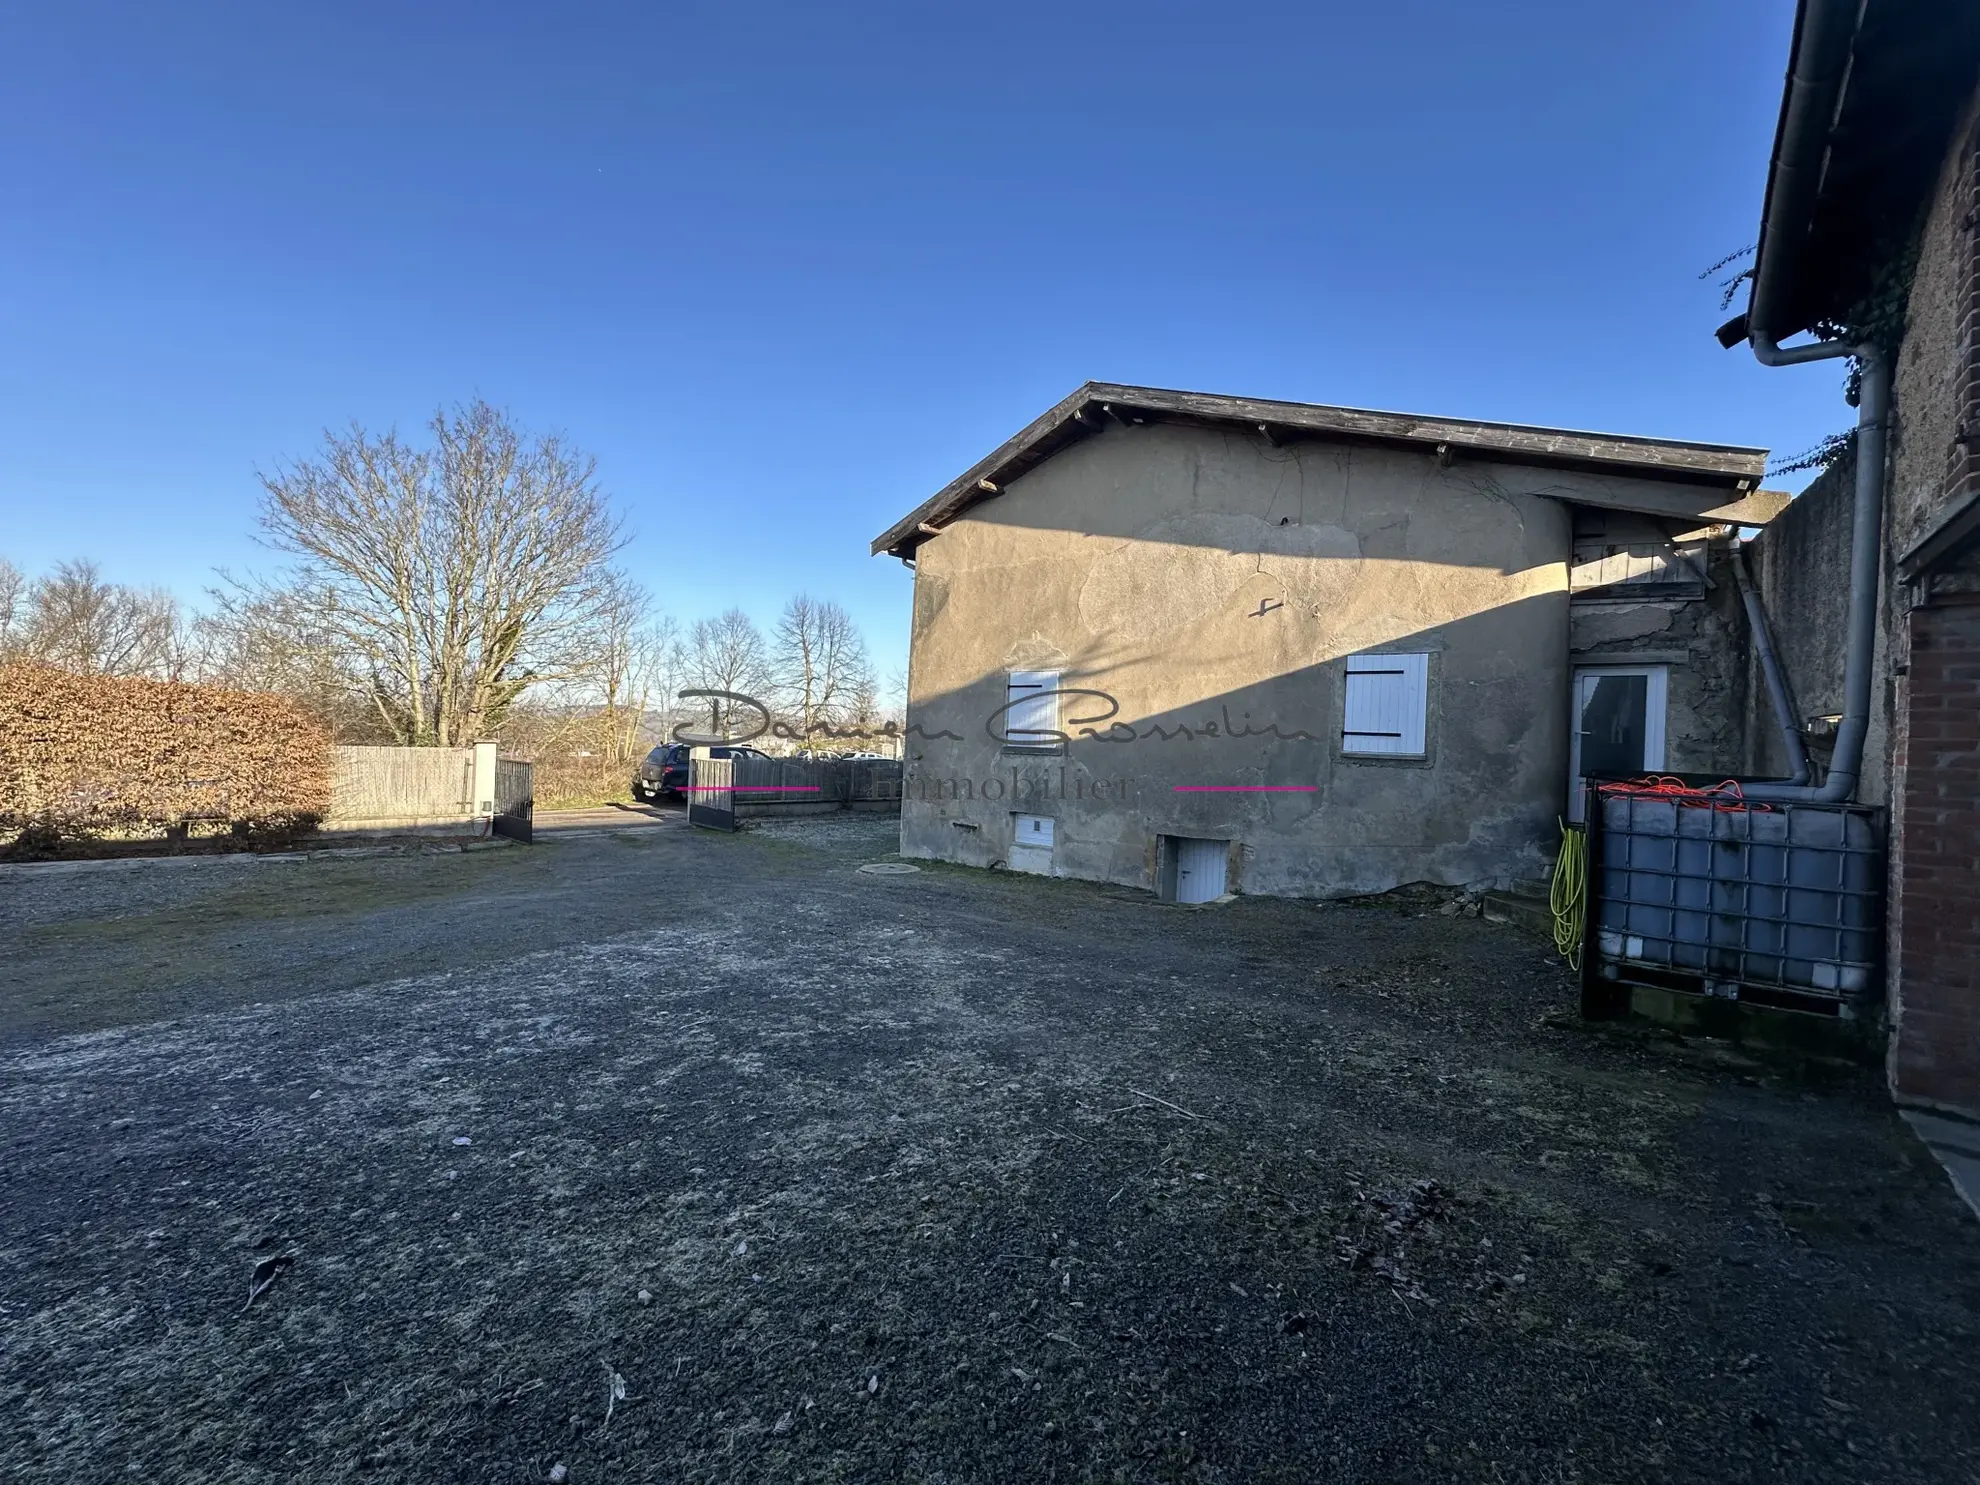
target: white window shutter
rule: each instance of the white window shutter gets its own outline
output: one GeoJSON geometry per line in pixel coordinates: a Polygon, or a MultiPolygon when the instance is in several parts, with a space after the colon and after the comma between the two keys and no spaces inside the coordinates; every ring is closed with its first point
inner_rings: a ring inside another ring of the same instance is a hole
{"type": "Polygon", "coordinates": [[[1058,696],[1060,673],[1055,671],[1011,671],[1007,683],[1007,708],[1004,715],[1004,737],[1007,747],[1049,748],[1058,746],[1058,696]]]}
{"type": "Polygon", "coordinates": [[[1368,654],[1352,656],[1346,661],[1342,732],[1342,752],[1353,754],[1419,757],[1426,755],[1428,654],[1368,654]]]}

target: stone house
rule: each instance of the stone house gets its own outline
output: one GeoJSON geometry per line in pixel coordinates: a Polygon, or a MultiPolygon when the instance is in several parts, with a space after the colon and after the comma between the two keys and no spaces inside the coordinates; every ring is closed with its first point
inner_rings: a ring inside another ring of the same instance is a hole
{"type": "Polygon", "coordinates": [[[897,523],[872,545],[913,565],[915,577],[902,835],[905,855],[1111,881],[1194,902],[1226,892],[1322,896],[1384,890],[1406,882],[1500,887],[1545,875],[1579,773],[1730,772],[1744,752],[1745,620],[1729,564],[1736,527],[1765,524],[1786,498],[1757,490],[1764,450],[1087,383],[897,523]]]}
{"type": "Polygon", "coordinates": [[[1748,685],[1750,770],[1781,774],[1806,755],[1814,788],[1841,775],[1856,800],[1887,808],[1886,996],[1892,1089],[1903,1102],[1980,1115],[1980,659],[1980,7],[1915,0],[1800,0],[1747,312],[1720,332],[1729,347],[1751,342],[1765,362],[1849,355],[1860,423],[1852,446],[1753,543],[1755,577],[1778,644],[1792,712],[1776,727],[1754,671],[1748,685]],[[1805,331],[1824,344],[1779,345],[1805,331]]]}

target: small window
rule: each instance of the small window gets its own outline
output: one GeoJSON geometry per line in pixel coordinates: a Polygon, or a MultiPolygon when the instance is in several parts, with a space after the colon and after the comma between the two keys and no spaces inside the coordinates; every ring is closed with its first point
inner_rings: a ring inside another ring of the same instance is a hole
{"type": "Polygon", "coordinates": [[[1419,653],[1350,655],[1345,665],[1342,746],[1343,754],[1375,756],[1425,757],[1426,745],[1428,654],[1419,653]]]}
{"type": "Polygon", "coordinates": [[[1058,696],[1060,673],[1055,671],[1013,671],[1009,673],[1003,725],[1004,747],[1030,751],[1057,751],[1060,746],[1058,696]]]}

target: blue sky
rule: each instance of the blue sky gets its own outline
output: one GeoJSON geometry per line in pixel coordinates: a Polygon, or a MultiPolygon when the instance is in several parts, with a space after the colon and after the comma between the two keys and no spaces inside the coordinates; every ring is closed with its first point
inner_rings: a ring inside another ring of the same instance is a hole
{"type": "Polygon", "coordinates": [[[884,670],[904,659],[908,573],[866,551],[877,532],[1085,378],[1798,449],[1849,422],[1834,367],[1771,372],[1713,342],[1718,300],[1699,270],[1753,240],[1792,16],[1791,0],[1338,4],[1093,8],[1058,5],[529,6],[473,4],[15,6],[0,56],[0,552],[30,570],[86,554],[116,579],[199,594],[213,567],[269,564],[252,540],[257,468],[313,451],[325,425],[418,426],[438,404],[481,395],[590,449],[637,536],[625,561],[683,619],[739,603],[766,622],[794,589],[840,599],[863,621],[884,670]],[[732,532],[725,562],[703,557],[710,530],[732,532]]]}

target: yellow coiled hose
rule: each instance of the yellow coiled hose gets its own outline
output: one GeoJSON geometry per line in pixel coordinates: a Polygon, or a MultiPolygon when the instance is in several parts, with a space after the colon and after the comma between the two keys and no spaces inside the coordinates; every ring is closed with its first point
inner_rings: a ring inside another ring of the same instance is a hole
{"type": "Polygon", "coordinates": [[[1554,921],[1554,940],[1558,951],[1571,968],[1579,970],[1585,931],[1587,887],[1586,837],[1584,831],[1561,822],[1562,843],[1552,878],[1549,901],[1554,921]]]}

